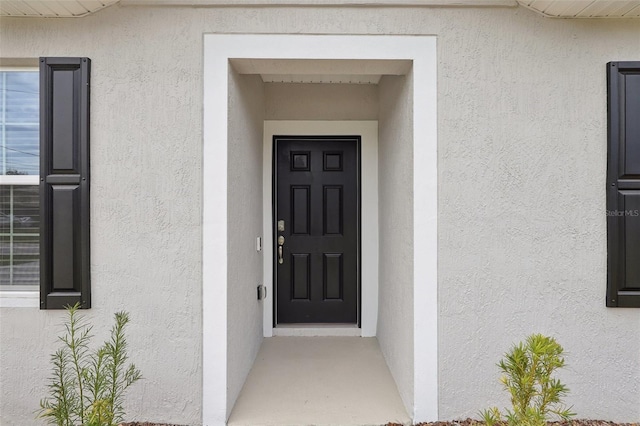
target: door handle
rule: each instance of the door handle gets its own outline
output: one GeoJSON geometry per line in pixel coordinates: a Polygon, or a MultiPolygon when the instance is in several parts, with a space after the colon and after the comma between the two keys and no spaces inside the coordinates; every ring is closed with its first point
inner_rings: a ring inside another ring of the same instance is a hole
{"type": "Polygon", "coordinates": [[[279,264],[283,264],[284,260],[283,259],[283,250],[284,238],[283,236],[279,236],[277,241],[278,245],[278,262],[279,264]]]}

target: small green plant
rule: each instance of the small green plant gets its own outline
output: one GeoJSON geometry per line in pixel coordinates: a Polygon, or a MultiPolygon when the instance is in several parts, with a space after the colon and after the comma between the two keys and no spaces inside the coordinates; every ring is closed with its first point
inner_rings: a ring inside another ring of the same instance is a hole
{"type": "MultiPolygon", "coordinates": [[[[504,387],[510,394],[512,406],[512,410],[506,410],[506,423],[510,426],[544,426],[551,415],[555,415],[561,419],[566,420],[575,415],[562,402],[562,398],[568,394],[569,389],[556,378],[552,378],[552,374],[557,370],[565,366],[562,346],[553,338],[538,334],[534,334],[526,338],[525,343],[520,343],[512,347],[498,364],[503,374],[501,381],[504,387]]],[[[480,413],[487,426],[492,426],[504,423],[503,416],[498,408],[494,407],[480,413]]]]}
{"type": "Polygon", "coordinates": [[[59,338],[62,343],[61,348],[51,355],[52,373],[48,387],[50,395],[40,401],[39,417],[45,418],[49,424],[61,426],[113,426],[122,421],[124,416],[123,401],[125,392],[128,387],[141,378],[141,372],[132,364],[127,365],[127,345],[124,330],[130,318],[126,312],[115,313],[115,323],[111,329],[110,338],[92,354],[89,349],[92,328],[79,313],[79,303],[71,307],[67,307],[68,319],[65,325],[66,333],[59,338]]]}

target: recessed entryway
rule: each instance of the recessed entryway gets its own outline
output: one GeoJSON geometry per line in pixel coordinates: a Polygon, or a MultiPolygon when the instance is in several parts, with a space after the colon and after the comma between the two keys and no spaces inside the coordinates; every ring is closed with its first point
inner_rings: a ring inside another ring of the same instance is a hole
{"type": "Polygon", "coordinates": [[[395,384],[375,338],[341,337],[273,337],[265,340],[229,419],[228,426],[342,425],[381,425],[390,422],[411,425],[411,420],[404,407],[395,384]]]}
{"type": "MultiPolygon", "coordinates": [[[[223,425],[230,414],[263,341],[273,330],[273,310],[268,300],[256,300],[256,285],[272,286],[273,223],[271,199],[272,175],[262,162],[272,163],[272,152],[264,141],[266,85],[270,75],[291,75],[289,79],[271,81],[314,83],[361,83],[377,85],[378,160],[371,163],[380,177],[373,209],[379,217],[375,232],[367,233],[363,205],[362,228],[362,335],[374,333],[405,408],[415,421],[436,420],[438,408],[437,329],[437,200],[436,59],[435,36],[372,36],[228,35],[205,35],[204,42],[203,280],[203,425],[223,425]],[[366,245],[364,235],[375,235],[381,244],[366,245]],[[263,251],[256,251],[256,236],[264,240],[263,251]],[[365,272],[376,273],[376,280],[366,280],[365,272]],[[377,285],[374,291],[367,291],[367,282],[377,285]],[[369,268],[365,267],[366,258],[374,260],[369,268]]],[[[338,114],[324,120],[367,120],[371,116],[343,118],[338,114]]],[[[363,145],[363,204],[366,165],[363,145]]]]}

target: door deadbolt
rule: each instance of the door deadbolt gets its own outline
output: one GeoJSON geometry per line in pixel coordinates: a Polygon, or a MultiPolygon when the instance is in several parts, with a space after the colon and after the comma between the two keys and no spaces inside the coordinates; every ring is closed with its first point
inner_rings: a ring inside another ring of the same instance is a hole
{"type": "Polygon", "coordinates": [[[285,221],[283,220],[278,220],[277,223],[277,228],[278,232],[283,232],[285,229],[285,221]]]}

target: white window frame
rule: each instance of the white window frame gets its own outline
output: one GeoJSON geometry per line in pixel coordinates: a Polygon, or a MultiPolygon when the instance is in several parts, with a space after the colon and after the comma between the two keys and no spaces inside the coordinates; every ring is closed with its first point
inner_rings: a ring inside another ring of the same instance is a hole
{"type": "MultiPolygon", "coordinates": [[[[23,307],[38,308],[40,296],[39,293],[40,287],[35,285],[33,290],[0,290],[0,308],[9,307],[23,307]]],[[[22,185],[39,185],[39,175],[0,175],[0,185],[11,185],[15,186],[22,185]]],[[[25,72],[23,71],[35,72],[39,72],[39,68],[35,66],[0,66],[0,71],[25,72]]]]}

